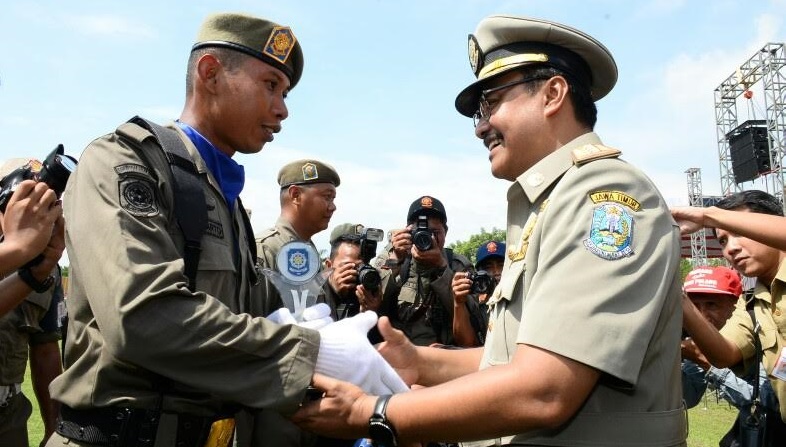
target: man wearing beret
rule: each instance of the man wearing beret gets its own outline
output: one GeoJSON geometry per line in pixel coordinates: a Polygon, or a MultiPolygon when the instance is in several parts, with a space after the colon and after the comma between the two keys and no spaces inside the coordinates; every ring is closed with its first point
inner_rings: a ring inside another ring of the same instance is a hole
{"type": "Polygon", "coordinates": [[[397,258],[401,264],[397,280],[389,282],[389,288],[384,293],[386,297],[392,295],[397,296],[397,307],[392,320],[394,325],[403,331],[407,338],[417,345],[424,346],[435,344],[452,344],[453,302],[451,291],[451,282],[454,272],[464,271],[472,266],[467,258],[444,247],[447,231],[447,217],[444,206],[440,200],[428,195],[420,197],[412,202],[407,213],[407,228],[393,231],[391,241],[397,258]]]}
{"type": "Polygon", "coordinates": [[[595,102],[610,92],[617,78],[617,67],[609,51],[599,41],[580,31],[551,21],[509,16],[494,16],[483,19],[469,39],[470,64],[477,80],[457,95],[457,111],[474,120],[475,134],[487,147],[492,175],[509,181],[505,264],[500,281],[490,299],[489,329],[483,349],[441,350],[413,346],[383,318],[378,326],[386,341],[379,349],[408,382],[428,387],[395,396],[368,396],[350,384],[315,376],[314,386],[325,389],[331,401],[304,406],[294,417],[308,429],[350,436],[369,436],[389,446],[397,437],[400,444],[421,440],[488,440],[485,445],[596,446],[685,446],[687,428],[680,390],[680,313],[679,232],[661,196],[651,181],[640,171],[620,159],[620,151],[604,145],[593,131],[596,119],[595,102]]]}
{"type": "Polygon", "coordinates": [[[494,288],[501,278],[506,248],[505,242],[495,241],[487,241],[480,245],[476,253],[475,274],[475,279],[470,279],[470,272],[459,272],[454,275],[452,282],[452,288],[454,303],[453,335],[455,344],[462,347],[482,346],[484,342],[488,325],[488,301],[494,288]],[[486,288],[482,291],[478,291],[482,287],[486,288]]]}
{"type": "MultiPolygon", "coordinates": [[[[295,241],[308,243],[316,253],[319,253],[311,238],[316,234],[326,229],[335,210],[336,187],[340,186],[340,177],[333,167],[326,163],[313,159],[300,159],[288,163],[279,170],[277,178],[280,194],[280,214],[274,226],[258,234],[255,240],[259,267],[280,271],[276,261],[284,244],[295,241]]],[[[283,446],[313,446],[318,438],[314,434],[301,430],[276,411],[263,410],[241,415],[238,419],[238,445],[252,446],[264,444],[283,446]]],[[[278,290],[270,280],[263,279],[258,288],[260,293],[251,300],[249,313],[254,316],[267,316],[284,305],[278,290]]],[[[325,296],[320,294],[316,302],[326,302],[325,296]]]]}
{"type": "MultiPolygon", "coordinates": [[[[329,362],[350,364],[359,355],[338,349],[347,343],[341,328],[326,326],[318,331],[295,325],[281,325],[249,315],[253,287],[258,281],[251,228],[239,197],[244,183],[244,169],[231,158],[236,153],[255,154],[274,137],[289,114],[284,98],[300,79],[304,58],[291,28],[249,15],[220,13],[208,16],[199,32],[188,61],[185,105],[179,120],[162,127],[134,119],[92,142],[83,152],[78,168],[70,177],[64,196],[68,251],[72,269],[67,307],[70,319],[65,351],[66,371],[51,383],[51,396],[62,404],[59,423],[46,446],[121,445],[179,446],[225,446],[233,438],[231,417],[240,407],[292,412],[301,404],[315,371],[352,379],[329,362]],[[192,225],[177,209],[201,209],[205,214],[193,213],[194,220],[206,218],[206,225],[196,241],[186,239],[192,225]],[[199,264],[190,263],[196,250],[199,264]],[[186,262],[198,269],[187,272],[186,262]]],[[[360,352],[376,352],[364,338],[360,352]]],[[[384,360],[368,357],[373,365],[384,366],[384,360]]]]}

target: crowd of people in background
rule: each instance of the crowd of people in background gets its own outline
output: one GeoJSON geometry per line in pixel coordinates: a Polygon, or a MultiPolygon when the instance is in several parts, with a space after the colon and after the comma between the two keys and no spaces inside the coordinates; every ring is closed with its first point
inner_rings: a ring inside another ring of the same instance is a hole
{"type": "MultiPolygon", "coordinates": [[[[757,446],[772,446],[786,438],[786,228],[781,201],[762,191],[731,193],[713,208],[668,207],[651,181],[595,135],[596,102],[614,87],[618,70],[610,52],[592,37],[559,23],[511,16],[486,17],[468,40],[474,82],[456,97],[456,110],[475,121],[475,134],[490,151],[492,175],[510,181],[506,240],[484,240],[473,252],[461,254],[446,246],[449,208],[433,195],[417,196],[403,213],[400,227],[385,232],[358,222],[331,223],[341,176],[327,161],[312,159],[294,160],[279,169],[280,216],[268,229],[253,229],[240,197],[245,173],[231,155],[260,152],[289,114],[284,97],[300,80],[304,56],[292,29],[258,17],[225,13],[210,15],[200,29],[188,63],[186,103],[179,119],[163,127],[136,117],[88,145],[66,187],[63,207],[56,191],[37,179],[20,181],[5,199],[0,190],[0,439],[5,446],[27,446],[31,403],[20,390],[28,360],[45,430],[41,445],[274,446],[439,445],[686,445],[685,407],[695,406],[710,387],[740,410],[720,446],[731,446],[767,421],[757,446]],[[726,265],[695,266],[684,279],[679,274],[679,237],[708,227],[717,235],[726,265]],[[58,261],[67,245],[71,266],[66,306],[58,261]],[[320,259],[312,238],[332,225],[326,259],[320,259]],[[755,288],[743,291],[742,276],[755,279],[755,288]]],[[[38,173],[40,162],[15,158],[0,168],[0,183],[22,168],[38,173]]]]}

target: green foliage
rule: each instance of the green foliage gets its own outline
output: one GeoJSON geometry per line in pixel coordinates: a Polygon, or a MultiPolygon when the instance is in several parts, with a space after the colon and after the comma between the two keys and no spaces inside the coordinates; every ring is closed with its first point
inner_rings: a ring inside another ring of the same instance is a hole
{"type": "Polygon", "coordinates": [[[448,247],[454,250],[454,252],[462,255],[468,258],[474,264],[476,260],[475,258],[478,248],[484,243],[490,240],[504,242],[506,239],[506,231],[501,229],[493,228],[490,232],[481,227],[480,233],[472,235],[468,240],[451,243],[448,247]]]}

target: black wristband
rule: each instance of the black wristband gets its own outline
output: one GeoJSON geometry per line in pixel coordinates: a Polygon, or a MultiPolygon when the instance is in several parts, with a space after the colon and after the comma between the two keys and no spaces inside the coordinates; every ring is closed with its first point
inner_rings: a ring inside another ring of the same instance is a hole
{"type": "Polygon", "coordinates": [[[386,416],[386,408],[391,395],[379,396],[375,405],[373,413],[369,420],[369,433],[372,440],[378,445],[386,447],[397,447],[397,435],[394,428],[386,416]]]}
{"type": "Polygon", "coordinates": [[[19,278],[33,290],[38,293],[43,293],[53,286],[55,280],[54,276],[50,274],[43,282],[39,282],[33,275],[29,267],[21,267],[17,272],[19,278]]]}

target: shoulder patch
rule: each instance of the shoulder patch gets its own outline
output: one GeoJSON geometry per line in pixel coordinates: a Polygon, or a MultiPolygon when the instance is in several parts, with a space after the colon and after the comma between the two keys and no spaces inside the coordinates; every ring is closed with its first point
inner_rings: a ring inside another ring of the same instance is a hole
{"type": "Polygon", "coordinates": [[[119,181],[119,200],[121,207],[131,214],[137,217],[153,217],[159,214],[159,210],[156,187],[152,179],[146,177],[136,176],[124,176],[119,181]]]}
{"type": "Polygon", "coordinates": [[[634,219],[624,206],[613,202],[603,202],[594,208],[590,227],[589,236],[582,242],[586,249],[597,256],[609,260],[616,260],[633,255],[632,242],[634,219]]]}
{"type": "Polygon", "coordinates": [[[593,203],[610,202],[618,203],[626,206],[635,211],[640,211],[641,205],[636,199],[621,191],[597,191],[589,194],[589,196],[593,203]]]}
{"type": "Polygon", "coordinates": [[[122,176],[129,174],[140,174],[148,177],[152,176],[149,168],[141,164],[131,163],[128,163],[120,165],[114,167],[115,172],[119,175],[122,176]]]}
{"type": "Polygon", "coordinates": [[[572,157],[574,165],[579,166],[595,160],[607,158],[615,158],[622,154],[620,150],[601,145],[588,144],[572,150],[572,157]]]}

